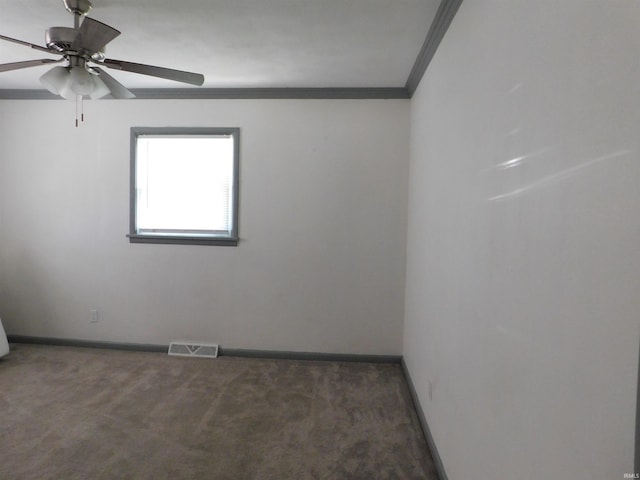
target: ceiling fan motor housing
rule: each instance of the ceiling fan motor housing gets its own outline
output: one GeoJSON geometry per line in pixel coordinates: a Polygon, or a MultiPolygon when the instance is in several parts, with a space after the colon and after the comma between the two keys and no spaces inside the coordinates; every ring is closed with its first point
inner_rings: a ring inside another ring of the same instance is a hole
{"type": "Polygon", "coordinates": [[[78,32],[73,28],[67,27],[51,27],[45,31],[45,42],[47,47],[62,53],[72,49],[72,44],[78,32]]]}

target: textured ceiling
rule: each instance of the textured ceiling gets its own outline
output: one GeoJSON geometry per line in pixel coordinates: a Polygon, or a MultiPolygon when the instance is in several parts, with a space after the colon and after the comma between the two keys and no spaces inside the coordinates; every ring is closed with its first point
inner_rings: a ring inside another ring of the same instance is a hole
{"type": "MultiPolygon", "coordinates": [[[[90,16],[123,32],[107,46],[107,57],[201,73],[205,75],[205,88],[318,87],[403,87],[426,37],[439,5],[439,0],[118,0],[94,0],[90,16]]],[[[73,26],[73,16],[66,11],[61,0],[1,1],[0,34],[44,46],[44,31],[51,26],[73,26]]],[[[38,79],[51,66],[39,67],[0,73],[0,89],[41,89],[38,79]]],[[[184,84],[110,69],[111,74],[129,88],[185,88],[184,84]]],[[[50,57],[49,55],[14,43],[0,41],[0,63],[50,57]]]]}

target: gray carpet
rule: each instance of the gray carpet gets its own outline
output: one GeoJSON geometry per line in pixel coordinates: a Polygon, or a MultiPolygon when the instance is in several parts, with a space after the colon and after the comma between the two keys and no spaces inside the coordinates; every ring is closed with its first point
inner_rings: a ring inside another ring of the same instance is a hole
{"type": "Polygon", "coordinates": [[[202,359],[170,357],[165,354],[14,344],[10,355],[0,361],[0,479],[279,479],[437,479],[436,474],[399,365],[234,358],[202,359]]]}

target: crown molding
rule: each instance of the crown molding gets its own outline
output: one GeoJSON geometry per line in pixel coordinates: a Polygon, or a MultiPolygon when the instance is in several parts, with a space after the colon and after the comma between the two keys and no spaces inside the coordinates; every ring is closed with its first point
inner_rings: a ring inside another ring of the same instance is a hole
{"type": "Polygon", "coordinates": [[[438,47],[460,6],[463,0],[442,0],[432,23],[424,43],[406,82],[405,87],[410,97],[414,94],[428,66],[435,54],[438,47]]]}
{"type": "MultiPolygon", "coordinates": [[[[136,97],[131,100],[160,99],[177,99],[181,100],[190,99],[206,100],[211,99],[409,99],[409,93],[405,87],[355,88],[339,88],[329,87],[327,88],[172,88],[150,89],[130,89],[136,97]]],[[[0,100],[62,100],[62,98],[52,94],[48,90],[26,89],[0,89],[0,100]]]]}

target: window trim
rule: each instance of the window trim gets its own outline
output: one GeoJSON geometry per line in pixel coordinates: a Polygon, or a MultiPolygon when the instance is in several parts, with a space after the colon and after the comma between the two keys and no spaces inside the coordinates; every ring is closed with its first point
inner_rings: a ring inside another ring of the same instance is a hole
{"type": "Polygon", "coordinates": [[[237,246],[239,239],[238,233],[239,195],[239,163],[240,131],[239,127],[131,127],[130,144],[130,222],[128,238],[130,243],[161,244],[204,245],[231,246],[237,246]],[[231,209],[232,225],[229,236],[190,235],[161,235],[140,233],[136,232],[136,165],[137,137],[145,135],[232,135],[234,148],[232,194],[232,205],[231,209]]]}

